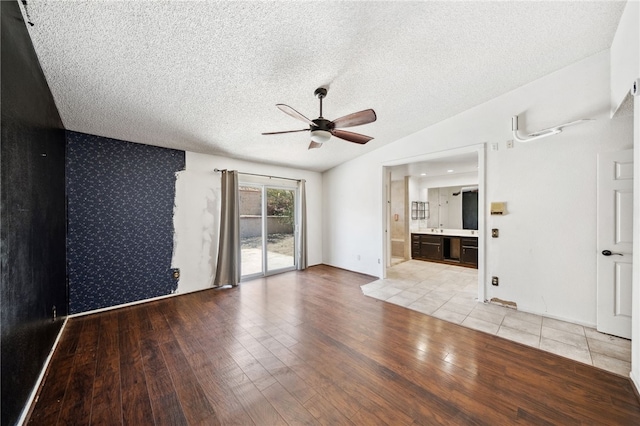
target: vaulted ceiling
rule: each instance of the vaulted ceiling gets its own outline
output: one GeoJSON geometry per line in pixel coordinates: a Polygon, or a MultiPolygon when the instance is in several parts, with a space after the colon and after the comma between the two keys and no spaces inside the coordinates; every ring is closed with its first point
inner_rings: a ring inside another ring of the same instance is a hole
{"type": "Polygon", "coordinates": [[[318,171],[322,171],[415,132],[610,47],[625,2],[536,2],[404,2],[342,1],[338,2],[156,1],[27,1],[26,10],[33,25],[28,28],[66,129],[130,141],[318,171]],[[320,114],[314,90],[321,86],[329,88],[323,110],[325,118],[333,119],[371,107],[379,117],[375,123],[347,129],[376,138],[362,146],[333,138],[320,149],[308,150],[309,133],[262,136],[261,132],[303,129],[308,126],[276,109],[275,103],[286,103],[312,120],[320,114]]]}

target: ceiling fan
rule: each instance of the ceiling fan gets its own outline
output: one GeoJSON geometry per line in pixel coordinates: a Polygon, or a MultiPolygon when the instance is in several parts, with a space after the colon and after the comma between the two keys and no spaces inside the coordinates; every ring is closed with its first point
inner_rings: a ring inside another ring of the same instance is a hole
{"type": "Polygon", "coordinates": [[[320,102],[320,116],[312,121],[288,105],[282,104],[276,105],[280,110],[293,117],[309,125],[309,129],[261,133],[264,135],[269,135],[298,132],[311,131],[311,142],[308,149],[319,148],[333,136],[351,142],[361,144],[365,144],[374,138],[360,134],[338,129],[341,128],[357,126],[370,123],[376,121],[376,115],[373,109],[369,109],[347,115],[332,121],[326,119],[322,117],[322,101],[328,92],[326,88],[321,87],[316,89],[314,93],[320,102]]]}

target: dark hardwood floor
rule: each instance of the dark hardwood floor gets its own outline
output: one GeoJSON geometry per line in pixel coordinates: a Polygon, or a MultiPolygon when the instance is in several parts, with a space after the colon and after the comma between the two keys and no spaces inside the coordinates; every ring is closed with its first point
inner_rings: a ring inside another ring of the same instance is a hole
{"type": "Polygon", "coordinates": [[[388,424],[397,425],[470,424],[502,425],[509,424],[603,424],[640,425],[640,406],[629,379],[548,353],[363,296],[359,287],[373,278],[325,266],[315,266],[304,272],[293,272],[247,282],[234,289],[208,290],[69,320],[28,423],[39,425],[99,424],[170,425],[388,424]]]}

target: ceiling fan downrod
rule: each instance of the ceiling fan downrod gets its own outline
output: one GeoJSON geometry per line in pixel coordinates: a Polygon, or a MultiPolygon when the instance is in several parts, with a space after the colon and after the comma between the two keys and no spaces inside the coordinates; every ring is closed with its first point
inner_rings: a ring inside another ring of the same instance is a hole
{"type": "Polygon", "coordinates": [[[327,89],[322,87],[319,88],[318,88],[314,91],[314,95],[319,99],[320,103],[320,109],[319,118],[323,118],[323,98],[326,97],[327,93],[327,89]]]}

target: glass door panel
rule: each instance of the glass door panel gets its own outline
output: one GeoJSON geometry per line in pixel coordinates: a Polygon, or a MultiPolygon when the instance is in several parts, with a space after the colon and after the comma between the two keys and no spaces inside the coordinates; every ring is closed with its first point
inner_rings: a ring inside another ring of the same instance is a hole
{"type": "Polygon", "coordinates": [[[255,186],[239,185],[239,194],[241,257],[241,272],[243,277],[263,274],[263,228],[262,219],[263,191],[261,186],[255,186]]]}
{"type": "Polygon", "coordinates": [[[295,216],[295,190],[282,188],[266,187],[266,263],[267,267],[266,273],[284,269],[291,269],[295,267],[295,246],[294,242],[295,216]]]}

